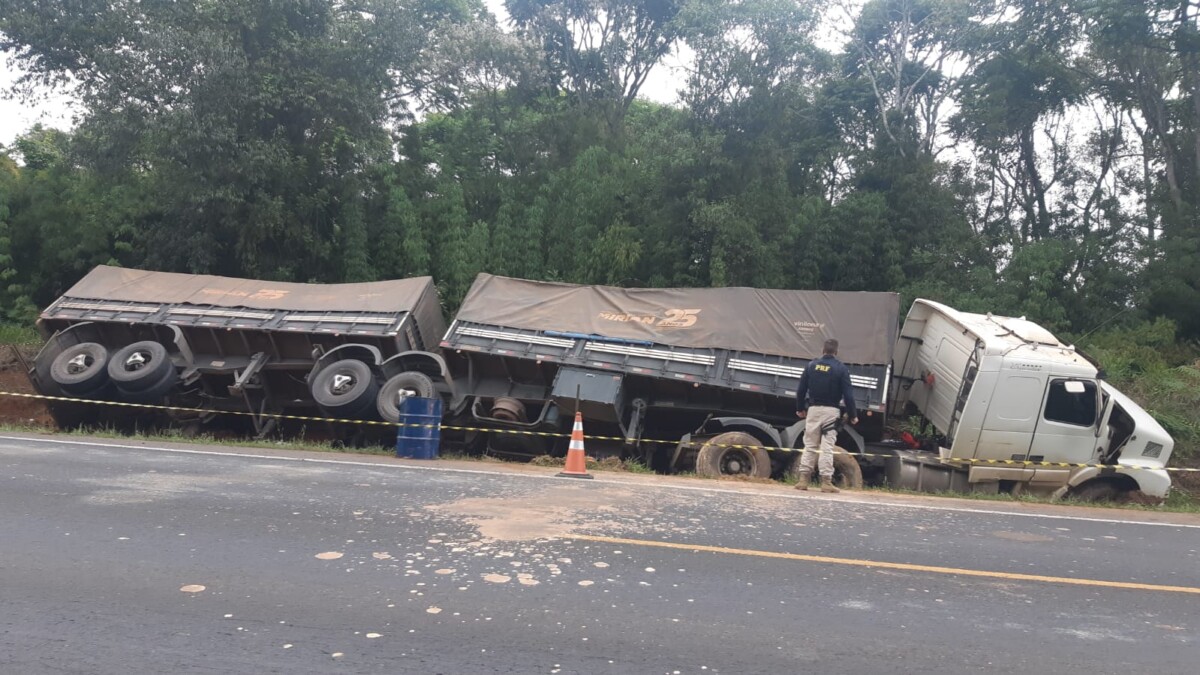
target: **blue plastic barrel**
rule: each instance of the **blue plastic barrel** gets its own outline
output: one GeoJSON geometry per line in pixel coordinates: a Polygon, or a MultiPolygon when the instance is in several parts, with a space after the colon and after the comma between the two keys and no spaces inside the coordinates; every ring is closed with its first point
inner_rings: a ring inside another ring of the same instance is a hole
{"type": "Polygon", "coordinates": [[[430,398],[408,397],[401,402],[400,408],[399,423],[405,426],[399,427],[396,445],[397,457],[419,459],[437,459],[440,442],[440,429],[443,403],[441,398],[430,398]]]}

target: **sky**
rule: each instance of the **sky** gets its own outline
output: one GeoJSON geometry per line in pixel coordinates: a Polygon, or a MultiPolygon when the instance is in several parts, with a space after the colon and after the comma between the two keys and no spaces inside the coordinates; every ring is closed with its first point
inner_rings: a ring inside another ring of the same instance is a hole
{"type": "MultiPolygon", "coordinates": [[[[38,122],[50,127],[65,129],[72,127],[71,97],[58,92],[43,92],[33,101],[21,101],[0,93],[0,145],[7,146],[18,136],[38,122]]],[[[6,92],[22,72],[6,57],[0,57],[0,92],[6,92]]]]}

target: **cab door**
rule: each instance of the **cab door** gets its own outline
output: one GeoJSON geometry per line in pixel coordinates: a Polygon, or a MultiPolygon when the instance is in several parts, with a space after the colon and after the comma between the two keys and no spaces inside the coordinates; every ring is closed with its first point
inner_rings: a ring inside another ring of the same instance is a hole
{"type": "Polygon", "coordinates": [[[1029,461],[1092,463],[1097,442],[1096,427],[1101,408],[1099,389],[1095,381],[1081,378],[1052,377],[1047,380],[1046,389],[1028,457],[1029,461]]]}
{"type": "Polygon", "coordinates": [[[1024,461],[1030,452],[1032,438],[1038,424],[1046,387],[1046,376],[1039,372],[1029,372],[1013,370],[1002,370],[995,386],[974,454],[974,459],[1008,461],[1024,461]]]}

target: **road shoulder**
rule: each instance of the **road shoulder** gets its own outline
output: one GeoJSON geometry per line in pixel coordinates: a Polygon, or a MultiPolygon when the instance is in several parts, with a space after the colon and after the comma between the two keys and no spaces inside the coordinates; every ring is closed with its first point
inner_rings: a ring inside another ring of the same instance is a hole
{"type": "MultiPolygon", "coordinates": [[[[592,484],[695,491],[800,500],[839,501],[858,504],[1004,515],[1076,519],[1200,528],[1200,514],[1010,501],[983,500],[867,490],[830,495],[813,492],[801,493],[784,484],[704,479],[694,477],[598,472],[592,484]]],[[[77,446],[231,456],[358,466],[392,467],[426,471],[441,471],[564,481],[573,479],[555,477],[560,468],[490,461],[449,459],[417,460],[350,452],[338,453],[252,446],[171,442],[167,441],[20,432],[0,432],[0,442],[7,444],[23,441],[77,446]]]]}

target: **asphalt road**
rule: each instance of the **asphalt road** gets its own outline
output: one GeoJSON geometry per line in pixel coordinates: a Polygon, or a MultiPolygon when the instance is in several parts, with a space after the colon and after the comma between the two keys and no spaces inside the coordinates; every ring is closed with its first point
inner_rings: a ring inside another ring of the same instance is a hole
{"type": "Polygon", "coordinates": [[[471,463],[447,472],[365,458],[292,454],[277,458],[143,448],[3,437],[0,451],[0,673],[970,673],[1196,673],[1200,654],[1200,521],[1181,518],[1178,524],[1115,521],[1137,513],[1005,514],[994,503],[980,502],[983,513],[931,500],[895,505],[849,495],[802,494],[780,488],[610,477],[588,482],[471,463]]]}

